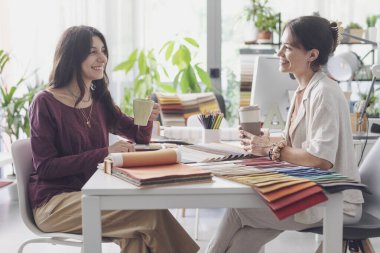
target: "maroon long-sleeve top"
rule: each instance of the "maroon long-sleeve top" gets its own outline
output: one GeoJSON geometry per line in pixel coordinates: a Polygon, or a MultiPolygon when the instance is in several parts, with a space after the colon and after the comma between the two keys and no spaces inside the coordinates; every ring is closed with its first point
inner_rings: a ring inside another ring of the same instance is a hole
{"type": "MultiPolygon", "coordinates": [[[[29,196],[32,208],[36,208],[44,204],[54,196],[64,192],[80,191],[83,186],[96,170],[98,163],[102,162],[108,154],[108,135],[111,130],[107,127],[106,120],[106,111],[101,102],[94,100],[91,117],[91,128],[86,127],[85,121],[79,109],[68,106],[59,101],[49,91],[42,91],[36,95],[31,105],[29,111],[31,128],[31,141],[34,171],[30,177],[29,186],[29,196]]],[[[151,137],[152,125],[152,121],[145,127],[137,126],[133,124],[133,119],[121,113],[118,121],[112,132],[123,136],[138,143],[148,143],[151,137]]],[[[87,116],[90,112],[90,107],[82,109],[87,116]]]]}

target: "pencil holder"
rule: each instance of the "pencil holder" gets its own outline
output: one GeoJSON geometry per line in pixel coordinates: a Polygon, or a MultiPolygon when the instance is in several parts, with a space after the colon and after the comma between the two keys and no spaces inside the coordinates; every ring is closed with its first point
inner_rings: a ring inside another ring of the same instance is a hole
{"type": "Polygon", "coordinates": [[[202,143],[220,142],[220,129],[208,129],[202,128],[202,143]]]}

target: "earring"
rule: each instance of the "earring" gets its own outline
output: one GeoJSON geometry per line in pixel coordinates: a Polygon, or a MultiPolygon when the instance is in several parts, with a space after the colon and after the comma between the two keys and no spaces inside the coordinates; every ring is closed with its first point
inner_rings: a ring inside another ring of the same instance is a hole
{"type": "Polygon", "coordinates": [[[92,91],[95,91],[96,87],[94,83],[91,83],[90,88],[92,91]]]}

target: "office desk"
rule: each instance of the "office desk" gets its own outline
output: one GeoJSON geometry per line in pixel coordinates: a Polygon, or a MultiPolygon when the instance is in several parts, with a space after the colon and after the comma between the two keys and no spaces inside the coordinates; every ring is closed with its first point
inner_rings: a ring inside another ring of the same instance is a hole
{"type": "MultiPolygon", "coordinates": [[[[179,208],[250,208],[261,207],[265,204],[254,190],[247,186],[237,183],[214,177],[214,181],[210,183],[182,185],[175,186],[145,189],[140,189],[122,180],[98,170],[89,180],[82,189],[82,216],[84,247],[84,253],[101,253],[101,210],[117,210],[156,209],[179,208]]],[[[330,200],[320,205],[325,206],[324,231],[324,236],[323,253],[331,253],[342,252],[343,203],[341,193],[328,195],[330,200]]]]}

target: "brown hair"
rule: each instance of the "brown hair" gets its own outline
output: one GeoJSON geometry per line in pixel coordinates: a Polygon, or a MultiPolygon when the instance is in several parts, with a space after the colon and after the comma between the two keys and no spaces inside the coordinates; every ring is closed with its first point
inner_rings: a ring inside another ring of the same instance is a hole
{"type": "Polygon", "coordinates": [[[318,58],[311,63],[312,71],[318,71],[322,65],[326,64],[330,55],[334,52],[337,46],[338,32],[337,25],[335,22],[331,23],[326,19],[321,17],[315,16],[302,16],[292,20],[286,24],[285,29],[288,28],[292,34],[294,38],[294,42],[296,46],[304,48],[306,50],[317,49],[319,52],[318,58]]]}
{"type": "MultiPolygon", "coordinates": [[[[89,26],[74,26],[65,30],[60,39],[55,51],[53,67],[49,77],[49,85],[58,88],[67,86],[72,79],[75,78],[78,84],[80,91],[80,95],[75,104],[76,105],[80,102],[84,95],[85,89],[85,84],[82,77],[81,63],[86,59],[90,52],[92,45],[92,37],[99,37],[104,45],[105,53],[108,59],[108,50],[105,38],[97,29],[89,26]]],[[[95,88],[92,92],[93,99],[99,101],[104,104],[107,114],[106,113],[108,127],[111,127],[115,124],[117,119],[120,114],[120,109],[115,104],[108,89],[109,81],[108,76],[104,70],[104,77],[98,80],[94,80],[93,84],[95,88]]]]}

